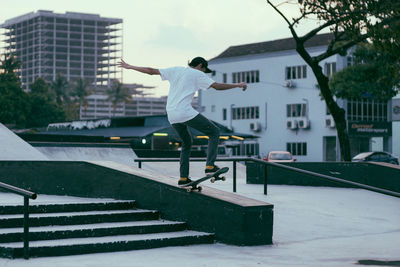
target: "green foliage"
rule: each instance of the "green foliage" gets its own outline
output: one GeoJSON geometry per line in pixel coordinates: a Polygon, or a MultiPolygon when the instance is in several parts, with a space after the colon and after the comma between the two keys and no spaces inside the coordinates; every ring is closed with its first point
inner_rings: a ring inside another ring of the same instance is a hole
{"type": "Polygon", "coordinates": [[[313,17],[324,23],[325,22],[329,22],[329,26],[332,32],[345,32],[348,38],[351,39],[363,32],[381,31],[383,25],[388,25],[397,20],[398,20],[400,12],[400,1],[396,0],[348,0],[344,1],[324,0],[299,0],[300,8],[303,16],[308,18],[313,17]]]}
{"type": "Polygon", "coordinates": [[[70,115],[74,114],[72,119],[79,119],[80,111],[80,107],[83,106],[84,108],[84,112],[86,112],[88,105],[87,96],[92,95],[93,91],[90,87],[90,82],[84,79],[80,78],[81,79],[76,80],[72,86],[71,85],[71,90],[70,95],[72,98],[72,102],[71,109],[69,113],[70,115]]]}
{"type": "Polygon", "coordinates": [[[55,94],[57,104],[61,106],[61,105],[65,105],[69,103],[70,101],[68,90],[69,90],[69,84],[67,80],[63,75],[58,73],[55,80],[51,84],[51,88],[55,94]]]}
{"type": "Polygon", "coordinates": [[[11,56],[5,55],[0,65],[0,122],[6,124],[11,124],[24,125],[26,120],[26,115],[29,109],[29,103],[28,96],[23,90],[19,79],[15,72],[19,68],[20,64],[15,57],[11,56]]]}
{"type": "Polygon", "coordinates": [[[354,53],[354,65],[347,67],[333,76],[329,83],[329,87],[334,95],[340,98],[360,98],[371,97],[383,100],[388,100],[398,93],[396,87],[400,86],[400,66],[399,58],[388,51],[379,51],[373,44],[359,44],[354,53]]]}
{"type": "Polygon", "coordinates": [[[79,105],[87,105],[87,101],[86,97],[93,93],[92,92],[92,91],[89,87],[90,83],[88,81],[81,78],[77,80],[76,80],[72,87],[71,88],[71,96],[74,98],[75,102],[79,103],[79,105]]]}
{"type": "Polygon", "coordinates": [[[30,97],[30,110],[29,114],[27,118],[27,127],[44,127],[51,123],[56,122],[60,122],[65,120],[66,116],[65,112],[62,106],[57,104],[56,99],[55,93],[51,90],[48,84],[42,79],[38,78],[35,82],[30,85],[31,90],[30,97]]]}
{"type": "Polygon", "coordinates": [[[132,99],[132,95],[129,89],[125,87],[123,87],[123,84],[117,80],[114,80],[111,89],[107,90],[107,92],[106,92],[108,96],[107,100],[112,102],[113,106],[113,108],[114,114],[118,104],[123,102],[127,103],[132,99]]]}

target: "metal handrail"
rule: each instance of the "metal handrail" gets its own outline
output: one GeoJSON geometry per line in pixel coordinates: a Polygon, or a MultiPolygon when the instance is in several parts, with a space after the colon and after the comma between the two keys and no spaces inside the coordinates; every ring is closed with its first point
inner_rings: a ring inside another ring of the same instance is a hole
{"type": "Polygon", "coordinates": [[[24,257],[25,259],[29,259],[29,199],[33,199],[33,200],[37,198],[37,194],[33,192],[26,190],[7,184],[0,182],[0,188],[1,188],[13,193],[18,194],[24,197],[24,217],[23,224],[24,232],[23,236],[24,244],[24,257]]]}
{"type": "MultiPolygon", "coordinates": [[[[249,157],[245,157],[239,158],[217,158],[216,162],[217,161],[233,161],[233,192],[236,192],[236,161],[250,161],[262,164],[264,165],[264,194],[267,195],[267,167],[268,165],[289,170],[328,180],[339,183],[349,185],[383,194],[392,196],[400,198],[400,193],[384,189],[363,184],[335,177],[301,169],[294,167],[281,164],[275,162],[271,162],[249,157]]],[[[138,167],[141,168],[142,166],[142,162],[170,162],[179,161],[179,158],[138,158],[133,161],[138,162],[138,167]]],[[[205,161],[205,158],[191,158],[190,161],[205,161]]]]}
{"type": "Polygon", "coordinates": [[[349,185],[368,190],[400,198],[400,193],[380,188],[367,185],[339,178],[317,173],[310,171],[280,164],[273,162],[268,162],[257,159],[252,159],[253,162],[257,162],[263,164],[281,168],[298,172],[313,176],[319,178],[327,179],[328,180],[339,183],[349,185]]]}

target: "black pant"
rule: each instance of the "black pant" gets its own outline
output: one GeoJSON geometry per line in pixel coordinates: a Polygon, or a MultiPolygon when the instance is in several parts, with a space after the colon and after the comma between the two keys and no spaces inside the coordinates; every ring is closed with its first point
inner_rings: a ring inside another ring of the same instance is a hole
{"type": "Polygon", "coordinates": [[[180,177],[188,177],[189,173],[189,169],[190,155],[192,143],[192,137],[188,127],[191,127],[203,133],[209,137],[207,153],[207,160],[206,165],[214,165],[217,155],[217,151],[219,140],[219,136],[220,132],[218,127],[205,117],[199,113],[197,116],[190,120],[182,123],[176,123],[171,125],[175,129],[182,141],[182,148],[180,156],[180,177]]]}

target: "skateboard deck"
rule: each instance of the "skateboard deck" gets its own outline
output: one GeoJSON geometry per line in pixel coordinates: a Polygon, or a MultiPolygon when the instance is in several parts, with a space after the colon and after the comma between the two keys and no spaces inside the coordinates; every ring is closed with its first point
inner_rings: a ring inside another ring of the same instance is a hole
{"type": "Polygon", "coordinates": [[[213,173],[209,174],[199,179],[195,180],[188,184],[181,186],[182,188],[186,188],[188,192],[195,191],[196,191],[200,192],[202,189],[202,187],[197,185],[209,179],[213,183],[216,181],[220,180],[225,181],[225,176],[219,176],[229,171],[229,167],[224,167],[213,173]]]}

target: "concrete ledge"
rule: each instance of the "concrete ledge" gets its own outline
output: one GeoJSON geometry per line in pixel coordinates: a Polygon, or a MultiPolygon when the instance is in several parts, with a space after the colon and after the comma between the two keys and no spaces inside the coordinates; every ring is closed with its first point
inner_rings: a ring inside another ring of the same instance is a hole
{"type": "Polygon", "coordinates": [[[190,229],[215,233],[217,241],[238,245],[253,245],[272,244],[273,226],[273,205],[204,186],[202,193],[195,192],[189,193],[184,189],[177,187],[175,178],[125,165],[114,162],[92,161],[0,161],[0,181],[16,186],[33,191],[39,194],[69,195],[73,196],[111,198],[117,199],[136,200],[139,208],[155,209],[161,212],[163,218],[170,220],[186,221],[190,229]]]}

